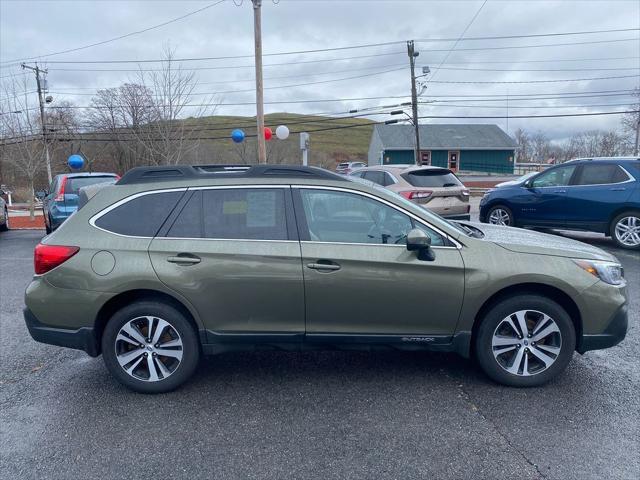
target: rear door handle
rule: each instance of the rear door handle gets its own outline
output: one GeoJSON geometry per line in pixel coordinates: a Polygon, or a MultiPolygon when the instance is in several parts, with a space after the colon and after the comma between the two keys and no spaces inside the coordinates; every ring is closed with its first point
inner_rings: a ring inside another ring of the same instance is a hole
{"type": "Polygon", "coordinates": [[[192,265],[197,264],[201,262],[201,258],[194,255],[188,254],[179,254],[176,256],[171,256],[167,258],[167,262],[172,263],[184,265],[192,265]]]}
{"type": "Polygon", "coordinates": [[[568,191],[566,190],[557,190],[552,193],[565,193],[568,191]]]}
{"type": "Polygon", "coordinates": [[[315,263],[311,263],[307,264],[307,268],[316,270],[321,271],[334,271],[338,270],[342,267],[337,263],[325,260],[319,260],[315,263]]]}
{"type": "Polygon", "coordinates": [[[618,187],[614,188],[610,188],[611,191],[624,191],[627,189],[624,187],[618,187]]]}

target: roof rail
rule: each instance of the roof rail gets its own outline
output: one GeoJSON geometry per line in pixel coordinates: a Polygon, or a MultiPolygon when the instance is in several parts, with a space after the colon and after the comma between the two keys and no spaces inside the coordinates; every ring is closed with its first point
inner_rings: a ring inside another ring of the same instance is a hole
{"type": "Polygon", "coordinates": [[[123,185],[170,181],[227,177],[236,178],[280,177],[297,178],[313,178],[329,180],[348,181],[344,177],[336,173],[316,167],[288,165],[185,165],[138,167],[128,170],[116,184],[123,185]]]}

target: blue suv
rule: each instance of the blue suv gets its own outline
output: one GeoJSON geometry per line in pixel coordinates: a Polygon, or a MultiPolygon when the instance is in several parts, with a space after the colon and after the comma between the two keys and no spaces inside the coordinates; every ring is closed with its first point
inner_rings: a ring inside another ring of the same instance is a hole
{"type": "Polygon", "coordinates": [[[68,217],[78,209],[79,188],[100,183],[114,183],[120,178],[117,174],[109,173],[75,173],[57,175],[53,180],[49,189],[43,199],[43,209],[46,233],[48,234],[59,227],[68,217]]]}
{"type": "Polygon", "coordinates": [[[600,232],[612,237],[616,244],[623,248],[640,250],[640,158],[607,158],[577,159],[550,168],[531,177],[490,190],[483,197],[480,204],[480,221],[487,223],[523,227],[557,228],[600,232]]]}

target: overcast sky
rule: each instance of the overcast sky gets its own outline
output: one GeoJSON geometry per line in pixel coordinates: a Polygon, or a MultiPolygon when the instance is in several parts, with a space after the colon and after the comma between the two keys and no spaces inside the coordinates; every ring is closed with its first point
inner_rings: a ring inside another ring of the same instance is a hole
{"type": "MultiPolygon", "coordinates": [[[[640,31],[515,39],[468,40],[464,38],[640,28],[640,1],[498,1],[438,1],[416,0],[362,1],[264,0],[263,11],[264,54],[420,39],[417,67],[430,66],[429,82],[420,100],[440,103],[420,106],[420,115],[496,116],[533,115],[624,110],[632,97],[618,93],[580,98],[521,100],[514,97],[520,94],[559,94],[626,90],[638,87],[640,71],[640,31]],[[529,82],[623,76],[629,78],[531,83],[452,83],[448,82],[529,82]],[[489,100],[489,95],[508,95],[512,98],[487,101],[463,100],[467,95],[489,100]],[[543,46],[569,42],[580,45],[543,46]],[[431,41],[437,39],[459,39],[463,40],[431,41]]],[[[64,99],[87,106],[95,89],[117,86],[136,77],[133,71],[85,71],[89,69],[138,69],[138,64],[63,64],[51,62],[159,59],[165,44],[170,44],[180,58],[253,55],[253,16],[250,0],[228,0],[168,25],[102,45],[39,59],[49,69],[48,84],[56,103],[64,99]]],[[[0,75],[4,83],[22,72],[16,60],[82,47],[157,25],[210,5],[216,1],[53,1],[0,0],[0,75]]],[[[265,56],[264,64],[301,62],[265,68],[265,102],[409,96],[410,82],[405,44],[281,56],[265,56]],[[369,76],[303,86],[270,87],[333,80],[365,75],[369,76]],[[327,59],[331,62],[301,63],[327,59]]],[[[245,90],[249,92],[220,93],[215,97],[219,103],[253,102],[253,77],[252,58],[183,62],[183,69],[197,68],[198,92],[212,93],[245,90]]],[[[579,130],[618,128],[619,116],[573,118],[469,120],[422,120],[442,123],[465,122],[495,123],[513,133],[517,127],[542,131],[559,140],[579,130]]],[[[266,112],[345,112],[353,108],[369,108],[403,102],[409,97],[351,101],[266,105],[266,112]]],[[[255,106],[219,105],[218,114],[255,115],[255,106]]],[[[29,75],[29,89],[36,87],[33,75],[29,75]]],[[[389,115],[377,115],[370,118],[385,121],[389,115]]],[[[152,69],[159,65],[150,63],[141,68],[152,69]]],[[[196,104],[208,97],[193,97],[196,104]]]]}

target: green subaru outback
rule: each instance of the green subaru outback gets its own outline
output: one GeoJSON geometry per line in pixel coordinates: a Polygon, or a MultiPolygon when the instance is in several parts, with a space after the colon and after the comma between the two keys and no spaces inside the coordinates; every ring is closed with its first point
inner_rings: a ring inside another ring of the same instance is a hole
{"type": "Polygon", "coordinates": [[[131,170],[115,185],[104,188],[35,249],[35,276],[26,291],[24,316],[31,335],[37,341],[84,350],[91,356],[102,354],[109,371],[124,385],[141,392],[164,392],[176,388],[192,375],[202,354],[261,349],[385,349],[451,351],[474,358],[491,379],[510,386],[535,386],[554,378],[564,370],[574,353],[610,347],[622,341],[627,329],[627,302],[622,267],[612,255],[583,243],[526,230],[466,222],[450,222],[385,189],[315,168],[264,165],[247,167],[209,166],[146,167],[131,170]]]}

